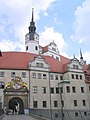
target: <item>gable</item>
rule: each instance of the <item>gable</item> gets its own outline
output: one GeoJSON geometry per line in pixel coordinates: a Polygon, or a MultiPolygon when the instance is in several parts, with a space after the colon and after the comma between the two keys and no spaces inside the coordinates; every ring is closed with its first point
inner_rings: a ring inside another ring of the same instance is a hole
{"type": "Polygon", "coordinates": [[[45,71],[49,71],[50,70],[50,66],[46,63],[44,58],[42,56],[38,56],[34,58],[36,59],[34,61],[29,63],[29,69],[31,69],[32,71],[32,69],[36,70],[45,71]]]}
{"type": "Polygon", "coordinates": [[[78,59],[76,58],[72,58],[74,59],[71,59],[69,64],[68,65],[68,69],[74,71],[78,71],[82,70],[82,66],[80,64],[78,59]]]}

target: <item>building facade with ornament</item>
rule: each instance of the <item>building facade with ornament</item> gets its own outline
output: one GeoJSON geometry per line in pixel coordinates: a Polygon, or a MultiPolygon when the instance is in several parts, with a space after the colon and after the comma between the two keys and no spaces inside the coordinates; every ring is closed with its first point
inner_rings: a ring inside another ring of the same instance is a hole
{"type": "Polygon", "coordinates": [[[80,51],[80,60],[78,60],[74,55],[72,59],[64,57],[65,56],[60,55],[58,48],[54,41],[53,41],[49,44],[46,46],[42,47],[39,43],[39,36],[36,32],[36,28],[34,20],[34,14],[32,9],[32,16],[29,28],[29,32],[25,35],[25,42],[26,52],[0,52],[0,108],[5,108],[6,110],[7,111],[12,110],[13,114],[23,114],[27,109],[31,115],[32,114],[49,119],[54,120],[86,120],[90,120],[90,64],[86,64],[86,63],[83,58],[81,50],[80,51]]]}

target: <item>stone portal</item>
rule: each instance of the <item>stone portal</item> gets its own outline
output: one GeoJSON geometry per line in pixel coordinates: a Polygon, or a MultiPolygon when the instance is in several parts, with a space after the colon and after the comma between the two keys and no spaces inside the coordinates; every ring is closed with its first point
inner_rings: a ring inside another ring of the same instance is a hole
{"type": "Polygon", "coordinates": [[[4,108],[5,106],[7,111],[11,109],[12,111],[13,109],[13,113],[18,114],[23,114],[24,113],[24,109],[29,108],[29,92],[28,88],[27,83],[23,82],[21,78],[19,77],[15,77],[15,79],[12,79],[10,83],[9,81],[5,87],[4,94],[4,108]]]}

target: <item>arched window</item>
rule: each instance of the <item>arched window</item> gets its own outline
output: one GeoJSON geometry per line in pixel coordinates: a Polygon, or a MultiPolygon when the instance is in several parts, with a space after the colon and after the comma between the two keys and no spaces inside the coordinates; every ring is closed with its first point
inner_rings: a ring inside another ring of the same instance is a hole
{"type": "Polygon", "coordinates": [[[5,85],[5,83],[1,81],[0,82],[0,89],[4,89],[5,85]]]}
{"type": "Polygon", "coordinates": [[[28,46],[26,46],[26,52],[28,50],[28,46]]]}
{"type": "Polygon", "coordinates": [[[38,50],[38,48],[39,47],[35,46],[35,50],[38,50]]]}

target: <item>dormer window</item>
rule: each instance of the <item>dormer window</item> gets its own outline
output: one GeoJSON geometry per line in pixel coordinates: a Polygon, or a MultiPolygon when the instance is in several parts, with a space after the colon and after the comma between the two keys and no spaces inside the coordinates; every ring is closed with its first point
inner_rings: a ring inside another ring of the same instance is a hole
{"type": "Polygon", "coordinates": [[[56,49],[52,47],[52,50],[55,51],[56,51],[56,49]]]}
{"type": "Polygon", "coordinates": [[[38,67],[42,67],[41,68],[43,67],[43,63],[36,63],[37,68],[38,67]]]}
{"type": "Polygon", "coordinates": [[[73,69],[78,69],[78,65],[73,65],[73,69]]]}

